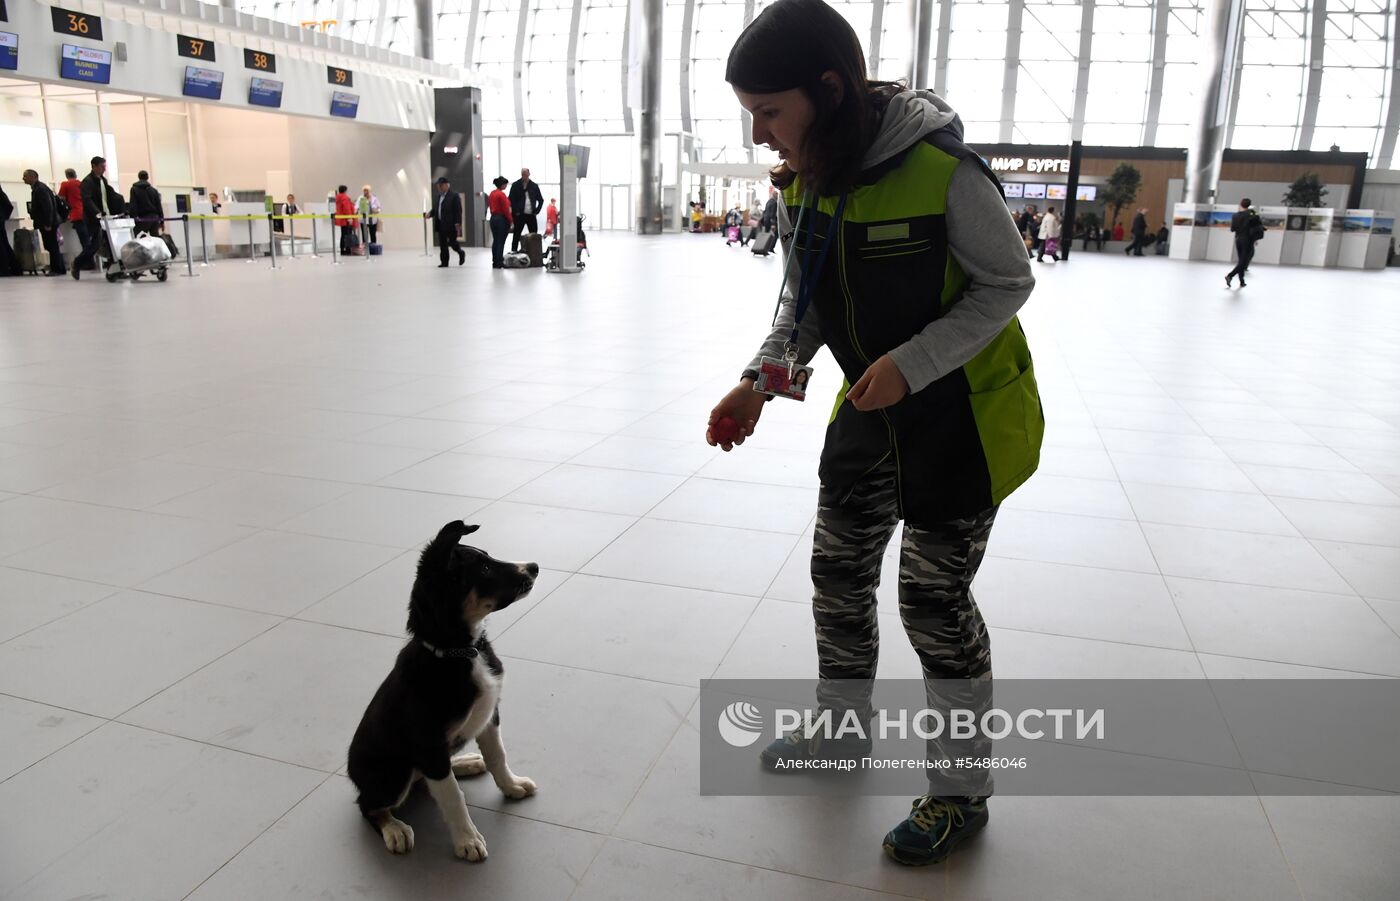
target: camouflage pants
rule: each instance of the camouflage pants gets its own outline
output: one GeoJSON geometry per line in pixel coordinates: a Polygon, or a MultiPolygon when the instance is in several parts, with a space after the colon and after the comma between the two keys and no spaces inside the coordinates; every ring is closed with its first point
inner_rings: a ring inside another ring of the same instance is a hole
{"type": "MultiPolygon", "coordinates": [[[[818,707],[842,712],[853,709],[866,723],[872,719],[871,696],[877,665],[879,640],[876,595],[884,552],[899,521],[895,466],[887,459],[847,495],[821,488],[811,567],[814,589],[813,607],[819,662],[818,707]]],[[[990,639],[970,586],[984,556],[997,510],[994,506],[971,517],[942,522],[905,523],[900,545],[899,608],[905,631],[920,660],[930,708],[957,706],[984,707],[990,698],[991,664],[990,639]]],[[[931,757],[988,756],[989,744],[932,740],[928,752],[931,757]]],[[[990,795],[990,781],[983,770],[960,792],[941,791],[936,794],[990,795]]]]}

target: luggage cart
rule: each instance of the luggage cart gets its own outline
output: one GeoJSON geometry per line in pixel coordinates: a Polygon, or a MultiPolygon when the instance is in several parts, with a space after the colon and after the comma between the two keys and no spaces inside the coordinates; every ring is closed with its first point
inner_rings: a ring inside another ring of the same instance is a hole
{"type": "Polygon", "coordinates": [[[160,262],[141,266],[127,267],[121,262],[121,248],[135,238],[135,219],[125,216],[114,216],[101,218],[107,246],[100,251],[107,281],[114,283],[122,279],[138,280],[147,273],[153,273],[159,282],[165,282],[168,277],[168,268],[175,256],[160,262]]]}

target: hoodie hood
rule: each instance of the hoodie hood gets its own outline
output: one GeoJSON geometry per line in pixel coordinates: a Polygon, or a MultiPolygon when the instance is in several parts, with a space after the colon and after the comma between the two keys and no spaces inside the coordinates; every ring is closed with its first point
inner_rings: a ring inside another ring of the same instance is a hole
{"type": "Polygon", "coordinates": [[[929,90],[901,91],[891,98],[886,108],[877,136],[862,161],[862,169],[869,169],[882,163],[907,149],[933,131],[947,127],[960,142],[964,133],[960,118],[942,98],[929,90]]]}

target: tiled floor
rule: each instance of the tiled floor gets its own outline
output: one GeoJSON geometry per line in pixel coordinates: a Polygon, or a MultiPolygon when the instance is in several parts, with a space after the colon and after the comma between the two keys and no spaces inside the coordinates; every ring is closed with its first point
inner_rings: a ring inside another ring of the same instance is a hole
{"type": "MultiPolygon", "coordinates": [[[[878,838],[903,812],[899,801],[697,797],[696,681],[709,676],[810,676],[814,668],[806,567],[815,504],[815,465],[836,371],[819,356],[812,404],[770,404],[753,442],[727,457],[702,444],[703,421],[766,329],[779,265],[702,238],[596,235],[590,268],[580,277],[489,270],[484,251],[445,272],[413,253],[345,263],[289,261],[281,272],[234,261],[161,285],[9,279],[0,284],[0,820],[0,898],[219,898],[816,899],[1393,899],[1400,896],[1400,800],[1391,798],[996,798],[991,828],[944,867],[907,871],[883,859],[878,838]],[[492,624],[509,671],[505,724],[515,768],[541,782],[537,798],[511,805],[479,780],[464,787],[492,851],[482,866],[455,861],[431,801],[415,795],[405,816],[419,830],[415,854],[393,859],[357,816],[341,765],[354,723],[399,646],[416,548],[447,519],[478,521],[484,547],[544,567],[536,592],[492,624]]],[[[1225,291],[1219,266],[1077,254],[1072,263],[1037,267],[1040,284],[1025,314],[1049,423],[1042,470],[1001,512],[977,587],[1003,677],[1400,676],[1400,274],[1260,268],[1246,291],[1225,291]]],[[[892,552],[880,594],[885,676],[917,675],[894,605],[892,552]]]]}

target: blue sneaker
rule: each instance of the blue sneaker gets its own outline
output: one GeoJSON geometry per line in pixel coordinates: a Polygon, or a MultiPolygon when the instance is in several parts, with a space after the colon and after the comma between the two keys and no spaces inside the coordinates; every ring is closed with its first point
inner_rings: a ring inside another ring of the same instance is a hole
{"type": "Polygon", "coordinates": [[[852,760],[858,765],[860,758],[870,755],[873,743],[869,737],[846,736],[828,739],[819,731],[810,729],[810,724],[806,727],[799,727],[783,737],[770,743],[760,754],[761,765],[766,769],[782,772],[796,772],[802,769],[802,761],[817,760],[852,760]]]}
{"type": "Polygon", "coordinates": [[[883,846],[886,854],[899,863],[912,866],[921,866],[941,862],[963,842],[984,828],[988,820],[987,802],[983,799],[969,805],[931,796],[923,796],[914,801],[909,816],[886,835],[883,846]]]}

